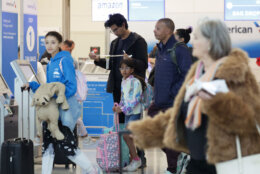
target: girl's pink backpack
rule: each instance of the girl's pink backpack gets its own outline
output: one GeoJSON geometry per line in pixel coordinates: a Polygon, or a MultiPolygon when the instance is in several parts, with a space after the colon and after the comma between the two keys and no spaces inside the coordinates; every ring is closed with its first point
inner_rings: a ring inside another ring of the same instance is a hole
{"type": "MultiPolygon", "coordinates": [[[[85,101],[88,93],[88,90],[86,77],[81,71],[77,70],[75,70],[76,79],[77,83],[77,90],[75,95],[78,101],[82,102],[85,101]]],[[[62,64],[63,57],[60,61],[59,66],[62,73],[63,73],[63,69],[62,64]]]]}

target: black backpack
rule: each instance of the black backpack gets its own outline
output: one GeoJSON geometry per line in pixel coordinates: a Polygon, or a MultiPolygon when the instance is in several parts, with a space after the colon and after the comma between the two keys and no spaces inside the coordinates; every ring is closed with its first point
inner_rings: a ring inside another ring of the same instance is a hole
{"type": "MultiPolygon", "coordinates": [[[[184,42],[176,42],[173,46],[173,48],[166,50],[169,52],[170,52],[171,57],[172,61],[176,66],[179,74],[181,74],[181,71],[178,64],[176,54],[176,50],[177,46],[183,46],[187,49],[189,50],[190,54],[192,54],[192,48],[187,46],[184,42]]],[[[192,58],[192,63],[196,62],[198,59],[195,57],[191,56],[192,58]]]]}
{"type": "MultiPolygon", "coordinates": [[[[169,53],[170,51],[171,58],[173,63],[177,66],[177,70],[180,75],[181,73],[181,71],[178,64],[175,51],[176,51],[176,47],[179,46],[183,46],[187,49],[189,50],[190,54],[192,54],[192,47],[188,47],[184,42],[176,42],[173,46],[173,48],[167,50],[169,53]]],[[[154,86],[154,82],[155,66],[151,71],[149,76],[148,79],[148,83],[152,86],[154,86]]],[[[197,61],[198,59],[195,57],[191,56],[192,62],[193,63],[197,61]]],[[[155,55],[157,54],[157,50],[156,49],[155,55]]]]}

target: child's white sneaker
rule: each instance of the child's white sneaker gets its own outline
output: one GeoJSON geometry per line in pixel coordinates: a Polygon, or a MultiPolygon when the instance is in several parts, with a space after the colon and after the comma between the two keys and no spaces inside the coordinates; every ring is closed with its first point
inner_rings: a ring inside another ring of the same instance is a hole
{"type": "Polygon", "coordinates": [[[125,171],[132,172],[136,171],[142,164],[141,159],[137,160],[132,160],[130,164],[124,168],[125,171]]]}
{"type": "Polygon", "coordinates": [[[97,166],[94,166],[93,171],[88,172],[85,174],[103,174],[102,170],[97,166]]]}

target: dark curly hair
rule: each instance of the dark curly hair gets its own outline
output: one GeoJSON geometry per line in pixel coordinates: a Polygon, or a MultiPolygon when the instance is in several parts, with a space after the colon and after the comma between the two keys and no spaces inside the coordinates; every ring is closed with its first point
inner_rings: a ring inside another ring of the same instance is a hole
{"type": "Polygon", "coordinates": [[[109,28],[113,25],[115,24],[116,26],[121,27],[122,27],[123,24],[125,24],[125,28],[128,29],[128,24],[126,19],[122,14],[118,13],[114,14],[110,14],[109,17],[109,18],[105,23],[104,25],[107,29],[109,26],[109,28]]]}

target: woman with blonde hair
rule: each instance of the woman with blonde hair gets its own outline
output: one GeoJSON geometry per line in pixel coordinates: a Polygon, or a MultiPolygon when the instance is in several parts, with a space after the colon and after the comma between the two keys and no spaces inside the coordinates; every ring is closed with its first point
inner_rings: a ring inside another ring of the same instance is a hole
{"type": "Polygon", "coordinates": [[[242,151],[242,156],[246,156],[254,154],[260,153],[260,137],[256,128],[256,123],[260,123],[260,90],[255,78],[248,65],[248,57],[246,53],[239,49],[231,49],[231,42],[227,27],[222,21],[218,20],[204,19],[199,24],[194,33],[193,48],[193,56],[200,58],[191,68],[175,100],[173,107],[169,109],[164,113],[160,113],[153,118],[149,118],[129,124],[129,128],[132,132],[136,145],[143,148],[160,147],[166,147],[191,154],[191,160],[187,168],[188,174],[215,174],[216,170],[214,165],[237,158],[236,137],[239,137],[242,151]],[[222,81],[223,86],[227,85],[229,91],[223,92],[216,91],[210,92],[213,88],[201,88],[205,83],[211,84],[217,81],[222,81]]]}

